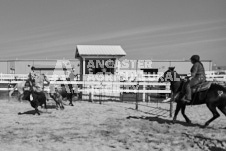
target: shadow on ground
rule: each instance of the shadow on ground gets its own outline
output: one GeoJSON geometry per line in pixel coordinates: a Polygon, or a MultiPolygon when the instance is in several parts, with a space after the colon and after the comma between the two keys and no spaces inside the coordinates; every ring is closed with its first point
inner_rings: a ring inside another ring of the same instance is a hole
{"type": "Polygon", "coordinates": [[[210,147],[209,150],[212,151],[225,151],[225,149],[217,147],[210,147]]]}
{"type": "MultiPolygon", "coordinates": [[[[30,111],[20,112],[19,111],[18,115],[25,115],[23,114],[28,115],[35,115],[36,113],[36,111],[34,110],[28,110],[30,111]]],[[[52,112],[48,112],[48,109],[47,111],[43,111],[39,110],[39,113],[42,114],[49,114],[52,112]]]]}
{"type": "Polygon", "coordinates": [[[143,116],[128,116],[127,119],[139,119],[151,121],[153,122],[154,121],[158,122],[160,124],[178,124],[189,127],[198,127],[203,128],[203,126],[199,124],[188,123],[180,121],[175,121],[173,122],[172,120],[164,119],[159,117],[143,116]]]}

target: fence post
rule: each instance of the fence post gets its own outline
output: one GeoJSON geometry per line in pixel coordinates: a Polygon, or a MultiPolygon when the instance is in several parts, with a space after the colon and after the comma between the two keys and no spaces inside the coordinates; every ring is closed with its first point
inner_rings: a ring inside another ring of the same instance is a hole
{"type": "Polygon", "coordinates": [[[144,82],[143,87],[143,102],[145,102],[146,96],[145,89],[146,91],[146,84],[144,82]]]}
{"type": "Polygon", "coordinates": [[[136,104],[135,109],[138,110],[138,98],[139,86],[139,81],[137,81],[137,83],[136,90],[137,88],[136,95],[136,104]]]}
{"type": "MultiPolygon", "coordinates": [[[[121,102],[123,102],[123,97],[124,91],[124,82],[121,83],[123,83],[122,88],[123,91],[121,92],[120,93],[121,97],[120,95],[121,102]]],[[[120,84],[120,86],[121,86],[121,85],[120,84]]],[[[120,88],[121,90],[121,87],[120,88]]]]}
{"type": "Polygon", "coordinates": [[[11,99],[11,95],[10,91],[11,85],[11,81],[12,80],[8,81],[8,87],[7,85],[8,89],[8,101],[12,100],[11,99]]]}
{"type": "Polygon", "coordinates": [[[93,96],[92,98],[93,90],[92,92],[93,89],[91,84],[89,87],[89,102],[93,102],[93,96]]]}
{"type": "Polygon", "coordinates": [[[173,115],[173,106],[174,98],[174,94],[175,93],[171,92],[171,96],[170,107],[170,117],[174,116],[173,115]]]}

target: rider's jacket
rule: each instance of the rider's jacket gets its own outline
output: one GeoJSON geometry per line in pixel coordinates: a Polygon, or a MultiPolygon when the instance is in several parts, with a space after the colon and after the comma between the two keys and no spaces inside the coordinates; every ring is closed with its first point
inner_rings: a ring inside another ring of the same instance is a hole
{"type": "Polygon", "coordinates": [[[33,82],[34,90],[40,92],[38,91],[42,91],[44,88],[44,81],[46,81],[49,85],[49,81],[47,77],[45,76],[47,75],[32,72],[30,74],[33,82]]]}
{"type": "Polygon", "coordinates": [[[190,83],[192,87],[193,86],[194,86],[205,81],[206,81],[205,70],[203,66],[200,62],[197,62],[194,64],[193,65],[190,71],[191,71],[191,73],[192,79],[190,83]]]}
{"type": "Polygon", "coordinates": [[[192,66],[191,71],[191,76],[194,78],[199,78],[200,77],[205,78],[206,76],[205,75],[205,71],[203,65],[199,62],[197,62],[192,66]]]}

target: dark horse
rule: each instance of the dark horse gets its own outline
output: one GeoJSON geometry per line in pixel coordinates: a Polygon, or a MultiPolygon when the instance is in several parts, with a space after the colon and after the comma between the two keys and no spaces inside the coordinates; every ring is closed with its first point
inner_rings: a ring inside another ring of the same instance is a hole
{"type": "Polygon", "coordinates": [[[40,115],[40,113],[38,109],[38,106],[40,106],[44,105],[46,110],[47,110],[46,98],[45,93],[41,91],[42,92],[37,92],[33,90],[33,86],[29,80],[27,83],[27,87],[25,84],[23,99],[22,97],[23,100],[28,100],[33,108],[35,109],[35,114],[38,113],[36,114],[40,115]]]}
{"type": "Polygon", "coordinates": [[[186,105],[197,105],[206,104],[209,109],[212,113],[213,117],[206,122],[204,126],[208,126],[211,122],[218,118],[220,115],[217,111],[216,107],[217,108],[226,116],[226,88],[218,84],[212,83],[210,85],[208,89],[201,91],[195,91],[192,95],[192,99],[190,103],[188,103],[181,101],[182,97],[184,96],[185,92],[184,88],[185,80],[181,79],[181,78],[177,72],[169,69],[164,73],[162,77],[160,77],[159,82],[166,82],[166,81],[170,82],[171,86],[171,90],[173,94],[173,96],[172,96],[176,102],[177,103],[175,113],[173,118],[173,122],[175,122],[179,111],[181,110],[181,112],[187,123],[191,123],[191,120],[187,117],[185,113],[186,105]]]}

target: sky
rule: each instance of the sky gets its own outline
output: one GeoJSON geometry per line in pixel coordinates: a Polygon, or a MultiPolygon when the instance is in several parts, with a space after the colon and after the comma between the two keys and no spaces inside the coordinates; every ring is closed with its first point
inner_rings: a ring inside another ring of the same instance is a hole
{"type": "Polygon", "coordinates": [[[226,0],[0,0],[0,59],[74,59],[75,53],[76,45],[121,45],[127,54],[126,59],[177,60],[189,59],[194,54],[198,54],[204,60],[213,60],[213,63],[219,65],[226,65],[226,0]]]}

